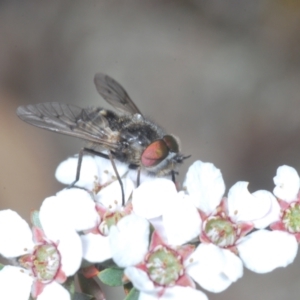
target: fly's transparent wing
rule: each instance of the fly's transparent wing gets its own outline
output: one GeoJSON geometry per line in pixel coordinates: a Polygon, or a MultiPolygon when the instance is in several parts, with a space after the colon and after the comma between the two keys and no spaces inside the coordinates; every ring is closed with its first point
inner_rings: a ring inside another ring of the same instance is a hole
{"type": "Polygon", "coordinates": [[[112,140],[112,132],[108,125],[108,121],[99,113],[102,109],[101,108],[91,109],[82,109],[73,105],[69,105],[55,102],[51,102],[47,103],[43,103],[32,105],[20,106],[17,110],[17,115],[24,121],[34,126],[67,135],[77,137],[85,140],[103,145],[111,149],[118,149],[118,144],[117,139],[112,140]]]}
{"type": "Polygon", "coordinates": [[[94,82],[96,86],[98,93],[110,104],[115,108],[121,112],[125,113],[134,114],[138,113],[138,114],[142,115],[141,113],[122,86],[112,78],[107,75],[101,73],[97,73],[94,78],[94,82]]]}

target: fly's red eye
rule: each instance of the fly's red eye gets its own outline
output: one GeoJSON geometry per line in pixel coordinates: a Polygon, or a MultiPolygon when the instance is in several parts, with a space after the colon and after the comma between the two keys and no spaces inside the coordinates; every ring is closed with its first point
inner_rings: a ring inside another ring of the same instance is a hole
{"type": "Polygon", "coordinates": [[[167,146],[171,152],[178,153],[179,151],[179,146],[177,141],[173,136],[169,135],[165,135],[163,138],[163,139],[165,142],[167,146]]]}
{"type": "Polygon", "coordinates": [[[154,142],[149,145],[144,151],[141,157],[141,161],[144,166],[147,167],[155,166],[165,158],[166,158],[169,152],[169,150],[165,141],[161,139],[154,142]]]}

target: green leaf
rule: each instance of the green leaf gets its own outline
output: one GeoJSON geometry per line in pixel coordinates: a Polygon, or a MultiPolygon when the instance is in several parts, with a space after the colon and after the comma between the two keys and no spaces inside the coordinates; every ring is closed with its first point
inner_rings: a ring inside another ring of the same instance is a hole
{"type": "Polygon", "coordinates": [[[82,293],[76,292],[74,295],[73,300],[88,300],[95,299],[93,296],[82,293]]]}
{"type": "Polygon", "coordinates": [[[0,270],[1,270],[6,266],[0,263],[0,270]]]}
{"type": "Polygon", "coordinates": [[[121,286],[124,284],[122,280],[123,276],[123,269],[117,268],[109,268],[102,271],[98,274],[98,277],[101,281],[109,286],[121,286]]]}
{"type": "Polygon", "coordinates": [[[67,281],[63,283],[63,286],[68,290],[71,295],[71,298],[75,293],[75,279],[73,275],[72,277],[68,277],[67,281]]]}
{"type": "Polygon", "coordinates": [[[124,300],[138,300],[140,292],[136,289],[134,288],[133,287],[127,296],[126,296],[124,300]]]}

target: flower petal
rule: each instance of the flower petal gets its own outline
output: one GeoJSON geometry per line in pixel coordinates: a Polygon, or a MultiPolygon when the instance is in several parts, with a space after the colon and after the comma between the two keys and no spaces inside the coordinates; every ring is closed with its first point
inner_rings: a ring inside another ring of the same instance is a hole
{"type": "Polygon", "coordinates": [[[166,232],[165,225],[164,225],[162,217],[159,217],[151,219],[148,220],[154,228],[156,232],[157,232],[163,242],[167,244],[168,242],[168,240],[166,232]]]}
{"type": "Polygon", "coordinates": [[[101,234],[97,234],[89,233],[90,234],[82,235],[81,237],[83,248],[83,258],[84,258],[88,261],[94,263],[98,262],[102,262],[112,257],[109,240],[110,239],[106,236],[102,236],[101,234]]]}
{"type": "Polygon", "coordinates": [[[228,214],[233,221],[237,222],[242,221],[247,222],[262,218],[270,211],[271,207],[271,200],[269,197],[265,197],[260,192],[256,197],[249,193],[248,188],[248,182],[244,182],[240,181],[233,185],[230,189],[228,193],[228,201],[227,199],[228,207],[228,214]]]}
{"type": "MultiPolygon", "coordinates": [[[[120,183],[118,180],[114,180],[113,182],[106,186],[101,189],[97,194],[94,200],[101,204],[105,207],[110,209],[108,210],[114,211],[122,206],[122,191],[120,183]]],[[[127,201],[130,197],[134,189],[134,184],[132,180],[126,177],[126,178],[122,179],[123,188],[125,199],[125,204],[127,201]]]]}
{"type": "Polygon", "coordinates": [[[201,223],[201,219],[197,209],[192,202],[189,195],[184,195],[184,193],[178,193],[177,197],[174,198],[172,202],[172,206],[164,212],[163,217],[163,222],[167,238],[168,244],[175,246],[184,244],[194,238],[200,234],[201,223]]]}
{"type": "Polygon", "coordinates": [[[121,267],[125,267],[135,265],[141,262],[147,252],[149,243],[149,232],[150,234],[149,222],[145,219],[141,217],[134,214],[132,214],[122,218],[117,224],[117,226],[112,226],[110,230],[109,237],[113,260],[115,261],[117,265],[121,267]]]}
{"type": "Polygon", "coordinates": [[[135,267],[127,267],[126,269],[125,267],[124,273],[129,279],[131,281],[135,288],[139,290],[140,291],[149,292],[153,292],[155,291],[155,287],[152,281],[153,280],[150,280],[146,272],[142,270],[135,267]]]}
{"type": "MultiPolygon", "coordinates": [[[[98,168],[98,184],[103,185],[116,180],[116,174],[110,159],[106,159],[98,156],[94,156],[94,158],[98,168]]],[[[128,166],[128,164],[120,162],[121,161],[115,160],[114,161],[115,165],[118,171],[119,176],[122,177],[129,171],[128,166]]]]}
{"type": "Polygon", "coordinates": [[[273,191],[274,195],[280,199],[286,201],[286,202],[290,202],[296,199],[299,191],[300,185],[300,179],[298,174],[296,170],[292,167],[285,165],[283,165],[277,169],[276,175],[273,179],[274,183],[276,186],[273,191]]]}
{"type": "Polygon", "coordinates": [[[8,209],[0,211],[0,254],[6,257],[10,258],[19,256],[28,253],[28,251],[32,250],[34,246],[32,233],[30,228],[26,221],[19,216],[16,212],[8,209]]]}
{"type": "Polygon", "coordinates": [[[45,285],[45,286],[42,292],[37,298],[37,300],[51,300],[55,299],[64,300],[69,300],[71,299],[70,294],[63,286],[54,281],[49,284],[45,285]]]}
{"type": "Polygon", "coordinates": [[[287,232],[281,231],[276,231],[260,230],[250,234],[246,237],[242,238],[237,246],[239,253],[239,255],[243,261],[245,266],[252,271],[258,273],[265,273],[270,272],[276,268],[281,267],[285,267],[294,261],[297,253],[298,245],[295,237],[287,232]]]}
{"type": "Polygon", "coordinates": [[[213,211],[220,203],[225,191],[225,184],[222,177],[221,171],[215,167],[212,163],[204,163],[200,161],[196,161],[189,167],[183,186],[192,197],[197,208],[208,214],[212,213],[213,211]]]}
{"type": "Polygon", "coordinates": [[[27,274],[25,270],[19,267],[11,266],[5,266],[0,272],[0,299],[9,299],[28,300],[30,294],[33,281],[33,277],[27,274]]]}
{"type": "MultiPolygon", "coordinates": [[[[93,190],[94,186],[95,178],[98,178],[98,170],[96,162],[92,156],[83,156],[80,171],[80,179],[76,182],[76,186],[85,188],[89,190],[93,190]]],[[[60,182],[64,184],[70,184],[74,182],[76,177],[78,161],[78,156],[69,158],[61,163],[59,165],[56,170],[55,175],[56,179],[60,182]]]]}
{"type": "Polygon", "coordinates": [[[95,207],[95,203],[91,197],[89,193],[81,189],[76,188],[72,188],[63,190],[55,196],[49,197],[44,200],[40,209],[39,216],[40,220],[43,229],[46,233],[48,227],[59,226],[67,227],[74,230],[79,231],[87,230],[92,228],[96,226],[99,222],[99,216],[97,212],[95,207]]]}
{"type": "Polygon", "coordinates": [[[46,235],[49,239],[57,244],[57,248],[60,253],[61,257],[61,268],[65,275],[68,276],[74,275],[79,268],[81,264],[82,258],[82,245],[81,240],[79,236],[75,231],[71,230],[64,230],[60,229],[62,230],[56,232],[52,231],[50,236],[46,235]]]}
{"type": "Polygon", "coordinates": [[[138,299],[141,300],[167,300],[171,299],[174,300],[191,299],[204,300],[208,300],[208,298],[204,293],[200,291],[190,287],[174,286],[173,287],[167,288],[166,287],[163,291],[145,292],[140,292],[140,294],[138,299]]]}
{"type": "Polygon", "coordinates": [[[270,192],[262,190],[261,190],[254,192],[252,195],[265,202],[270,201],[270,208],[266,215],[259,219],[253,220],[252,219],[252,224],[253,222],[255,228],[260,229],[266,228],[267,227],[271,224],[278,221],[280,218],[280,206],[277,200],[270,192]]]}
{"type": "Polygon", "coordinates": [[[234,282],[243,276],[243,266],[241,260],[237,256],[227,249],[222,249],[212,244],[202,244],[197,247],[195,251],[185,262],[188,274],[200,285],[205,289],[211,292],[217,293],[225,290],[234,282]]]}
{"type": "Polygon", "coordinates": [[[153,180],[143,182],[138,188],[133,191],[132,200],[133,209],[135,213],[148,219],[156,218],[162,215],[166,208],[170,207],[173,199],[176,197],[177,193],[174,183],[170,180],[162,178],[156,178],[153,180]]]}
{"type": "MultiPolygon", "coordinates": [[[[80,171],[80,179],[76,182],[76,186],[82,187],[91,191],[94,189],[95,182],[99,185],[103,185],[113,181],[116,179],[116,175],[110,160],[97,156],[83,155],[80,171]]],[[[58,167],[55,174],[56,179],[61,182],[65,184],[70,184],[74,182],[76,177],[78,162],[78,156],[72,157],[62,162],[58,167]]],[[[115,160],[116,167],[121,178],[128,172],[128,165],[115,160]]]]}
{"type": "Polygon", "coordinates": [[[170,299],[174,300],[191,299],[204,300],[208,300],[208,298],[204,293],[200,291],[190,287],[175,286],[171,288],[167,288],[164,293],[159,299],[162,300],[166,300],[170,299]]]}

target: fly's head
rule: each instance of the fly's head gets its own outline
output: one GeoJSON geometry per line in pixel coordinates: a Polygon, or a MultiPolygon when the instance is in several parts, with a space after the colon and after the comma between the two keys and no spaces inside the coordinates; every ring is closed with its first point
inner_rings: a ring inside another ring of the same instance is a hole
{"type": "Polygon", "coordinates": [[[176,169],[176,167],[180,162],[181,164],[186,157],[180,153],[179,139],[172,135],[164,135],[163,138],[156,140],[146,147],[141,156],[141,164],[148,172],[153,173],[159,175],[165,175],[170,174],[172,170],[176,169]]]}

